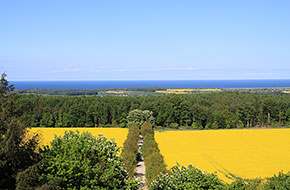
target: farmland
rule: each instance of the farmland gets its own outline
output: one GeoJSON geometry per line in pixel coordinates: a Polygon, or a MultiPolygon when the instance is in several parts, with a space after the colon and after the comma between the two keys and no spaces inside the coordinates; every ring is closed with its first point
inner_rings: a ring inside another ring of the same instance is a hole
{"type": "Polygon", "coordinates": [[[98,134],[101,134],[108,138],[109,140],[114,139],[117,143],[118,146],[124,145],[123,144],[126,138],[128,131],[128,129],[118,128],[32,128],[30,129],[29,130],[29,134],[33,134],[36,133],[40,134],[40,145],[47,145],[51,142],[55,135],[59,136],[63,136],[64,132],[69,130],[76,131],[76,130],[80,132],[81,133],[86,131],[90,132],[94,136],[98,136],[98,134]]]}
{"type": "Polygon", "coordinates": [[[188,94],[200,92],[219,92],[223,90],[220,89],[168,89],[164,90],[157,90],[154,92],[158,93],[171,94],[188,94]]]}
{"type": "Polygon", "coordinates": [[[232,174],[238,177],[246,178],[250,179],[259,177],[263,178],[272,176],[282,170],[286,172],[290,170],[290,158],[289,154],[290,146],[290,129],[243,129],[239,130],[216,130],[194,131],[177,131],[155,132],[155,137],[161,152],[165,159],[168,169],[178,162],[183,165],[192,164],[204,171],[211,172],[217,172],[217,175],[223,180],[227,182],[232,180],[225,176],[232,174]]]}

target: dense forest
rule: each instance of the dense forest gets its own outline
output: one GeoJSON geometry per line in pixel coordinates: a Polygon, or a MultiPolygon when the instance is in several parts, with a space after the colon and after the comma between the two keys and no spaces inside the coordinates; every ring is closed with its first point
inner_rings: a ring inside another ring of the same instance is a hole
{"type": "Polygon", "coordinates": [[[19,95],[14,96],[16,103],[11,110],[18,116],[21,121],[26,123],[33,127],[97,127],[101,126],[105,127],[116,126],[125,127],[127,118],[129,111],[136,109],[152,111],[155,118],[155,126],[175,128],[201,129],[220,128],[234,128],[290,126],[290,96],[274,95],[264,95],[247,93],[229,92],[223,92],[219,93],[207,93],[187,95],[158,95],[137,97],[131,96],[126,97],[112,96],[80,96],[76,97],[66,96],[19,95]]]}

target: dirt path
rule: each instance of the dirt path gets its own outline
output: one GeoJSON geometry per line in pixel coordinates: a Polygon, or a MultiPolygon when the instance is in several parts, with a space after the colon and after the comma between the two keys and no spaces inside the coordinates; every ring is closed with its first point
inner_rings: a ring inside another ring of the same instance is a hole
{"type": "Polygon", "coordinates": [[[139,149],[138,150],[138,160],[136,170],[136,176],[139,178],[141,178],[141,180],[140,184],[143,190],[148,190],[148,187],[146,186],[145,167],[144,160],[142,156],[141,149],[141,148],[143,144],[143,138],[140,134],[138,142],[139,149]]]}

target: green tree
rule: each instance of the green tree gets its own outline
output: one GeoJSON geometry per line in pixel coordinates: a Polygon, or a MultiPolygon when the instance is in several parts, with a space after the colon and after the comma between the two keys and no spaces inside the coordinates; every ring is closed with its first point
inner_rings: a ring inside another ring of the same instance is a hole
{"type": "Polygon", "coordinates": [[[53,127],[55,126],[52,114],[48,113],[45,113],[43,117],[40,121],[40,127],[53,127]]]}
{"type": "Polygon", "coordinates": [[[9,85],[9,82],[5,79],[6,75],[4,72],[1,77],[0,84],[0,189],[14,189],[15,187],[16,176],[18,172],[24,170],[33,164],[38,161],[39,155],[36,151],[38,144],[38,136],[33,136],[29,139],[25,138],[26,132],[26,126],[18,120],[14,111],[16,98],[14,94],[11,94],[14,88],[13,85],[9,85]]]}
{"type": "Polygon", "coordinates": [[[146,122],[145,121],[141,127],[141,135],[145,136],[146,135],[150,135],[154,136],[154,131],[151,125],[149,124],[151,123],[146,122]]]}
{"type": "Polygon", "coordinates": [[[139,135],[140,131],[137,125],[138,124],[133,124],[131,128],[130,128],[126,139],[124,143],[124,147],[121,156],[123,159],[125,164],[125,168],[131,178],[132,177],[135,175],[135,170],[137,163],[138,145],[139,135]]]}
{"type": "Polygon", "coordinates": [[[226,121],[224,117],[221,113],[217,112],[213,114],[215,115],[214,116],[215,122],[213,123],[217,122],[216,123],[219,129],[220,128],[226,128],[226,121]]]}
{"type": "Polygon", "coordinates": [[[128,126],[132,126],[132,124],[136,123],[140,128],[144,122],[147,122],[150,123],[153,127],[155,123],[154,119],[155,120],[153,116],[153,112],[148,110],[144,110],[144,111],[136,109],[131,111],[130,111],[127,117],[128,126]]]}

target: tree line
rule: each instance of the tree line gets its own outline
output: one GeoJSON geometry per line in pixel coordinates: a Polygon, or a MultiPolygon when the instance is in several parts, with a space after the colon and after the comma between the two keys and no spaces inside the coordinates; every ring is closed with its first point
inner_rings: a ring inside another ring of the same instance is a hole
{"type": "Polygon", "coordinates": [[[229,93],[219,93],[184,95],[160,95],[139,97],[93,96],[70,97],[64,96],[19,95],[14,95],[16,103],[11,107],[11,111],[23,122],[27,123],[33,127],[112,127],[127,127],[126,119],[129,112],[135,109],[152,111],[156,126],[175,128],[202,129],[235,128],[263,127],[268,126],[290,126],[290,96],[272,95],[264,95],[244,93],[227,92],[229,93]]]}

